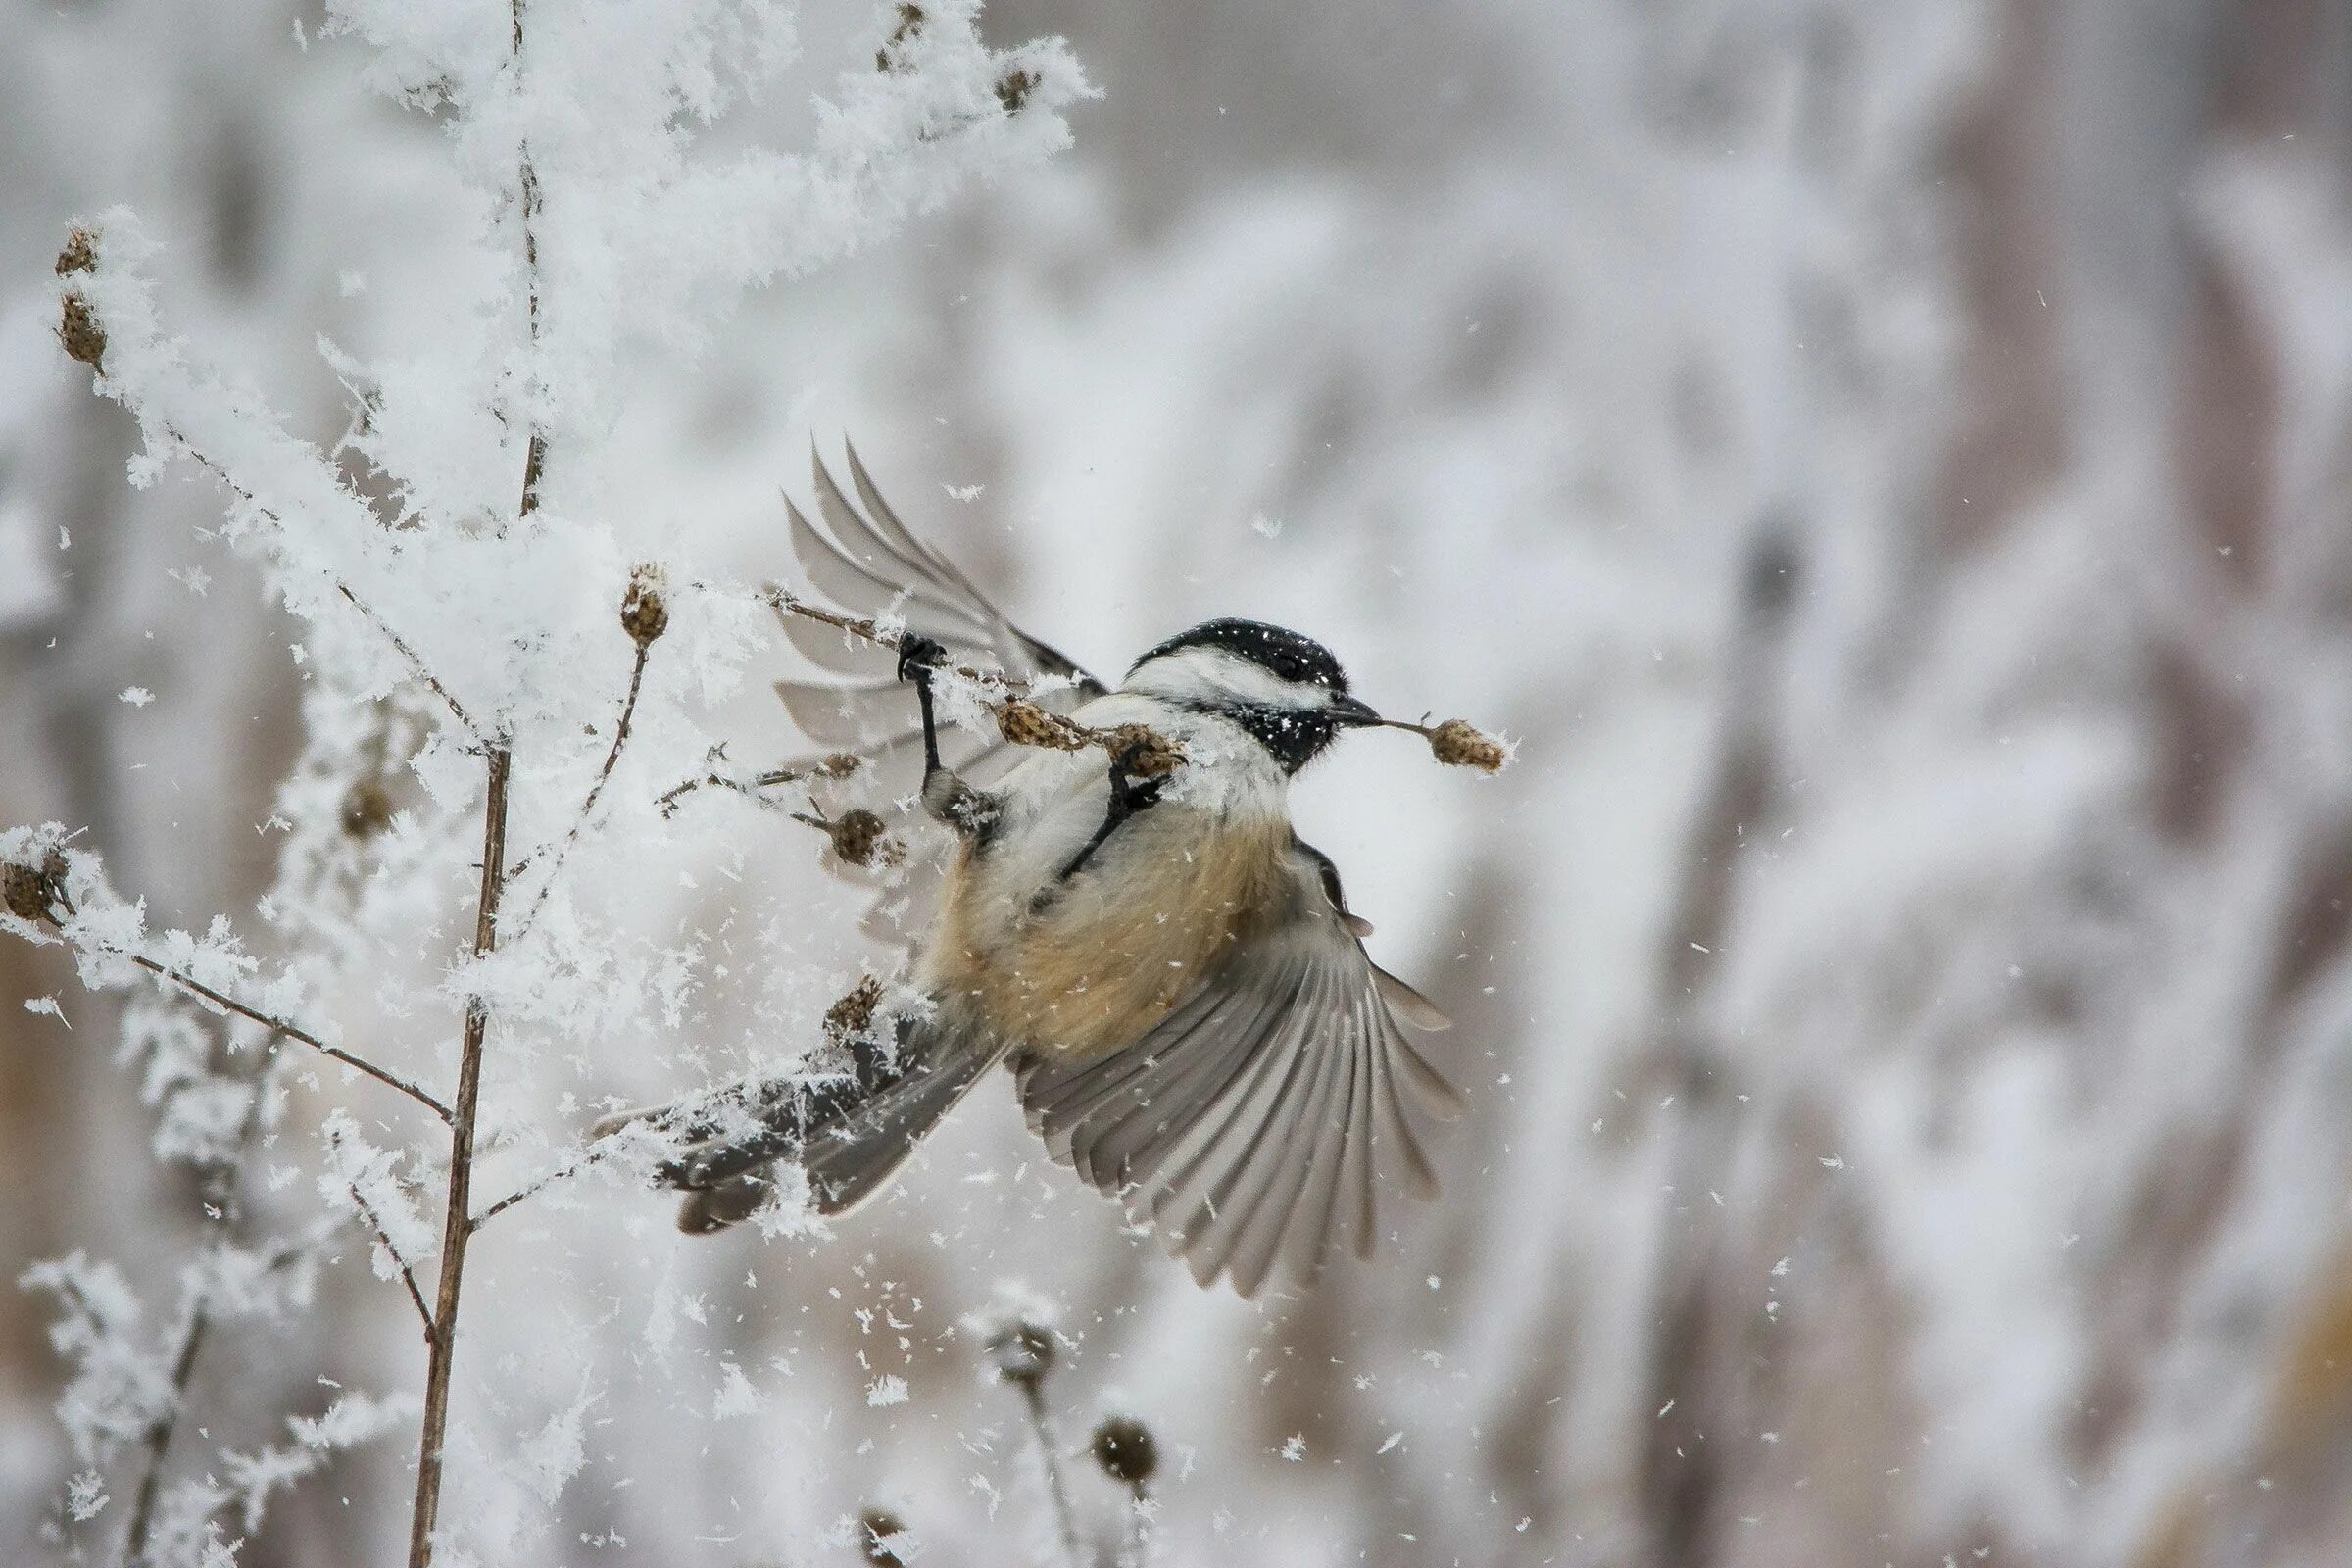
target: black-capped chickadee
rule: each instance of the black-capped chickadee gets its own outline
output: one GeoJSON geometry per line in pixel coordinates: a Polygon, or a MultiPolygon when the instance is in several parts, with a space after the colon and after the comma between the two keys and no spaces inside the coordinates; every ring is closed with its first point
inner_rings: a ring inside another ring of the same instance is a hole
{"type": "Polygon", "coordinates": [[[1368,957],[1333,862],[1293,831],[1288,782],[1346,729],[1379,722],[1325,647],[1296,632],[1247,619],[1213,619],[1158,643],[1111,690],[1004,619],[962,572],[900,522],[852,450],[849,470],[863,511],[815,464],[822,531],[787,503],[795,550],[815,587],[850,611],[901,615],[907,626],[894,678],[872,679],[875,655],[797,616],[783,617],[794,644],[825,667],[868,681],[778,685],[796,722],[818,742],[923,763],[919,801],[956,839],[896,1007],[852,1039],[849,1069],[830,1080],[753,1086],[728,1115],[705,1115],[663,1174],[688,1192],[680,1226],[712,1231],[756,1210],[775,1161],[801,1165],[816,1210],[837,1215],[881,1191],[917,1143],[994,1065],[1009,1065],[1030,1124],[1054,1156],[1120,1202],[1205,1285],[1222,1272],[1251,1296],[1278,1259],[1304,1285],[1340,1243],[1368,1255],[1380,1228],[1375,1194],[1394,1183],[1424,1199],[1437,1188],[1415,1127],[1458,1114],[1460,1099],[1400,1028],[1446,1029],[1445,1014],[1368,957]],[[956,658],[996,664],[1014,677],[1065,676],[1067,688],[1042,702],[1091,727],[1140,724],[1182,749],[1181,766],[1148,779],[1101,751],[1009,750],[938,726],[934,668],[956,658]]]}

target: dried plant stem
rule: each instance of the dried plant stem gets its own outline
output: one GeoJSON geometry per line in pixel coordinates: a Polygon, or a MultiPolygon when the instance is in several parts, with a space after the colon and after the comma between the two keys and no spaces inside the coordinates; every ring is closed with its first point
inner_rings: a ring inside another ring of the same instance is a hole
{"type": "Polygon", "coordinates": [[[609,1134],[593,1141],[560,1165],[491,1204],[472,1219],[470,1228],[477,1231],[499,1215],[553,1186],[592,1167],[603,1160],[617,1147],[612,1135],[609,1134]]]}
{"type": "MultiPolygon", "coordinates": [[[[347,584],[337,581],[336,590],[384,637],[409,665],[412,673],[434,693],[477,744],[486,740],[484,732],[404,638],[381,615],[357,597],[347,584]]],[[[173,425],[164,424],[164,433],[190,460],[281,529],[285,522],[277,513],[261,504],[256,494],[235,480],[224,466],[191,441],[173,425]]]]}
{"type": "Polygon", "coordinates": [[[747,780],[730,777],[713,771],[702,777],[683,781],[659,797],[656,803],[664,817],[673,815],[681,799],[693,791],[708,787],[723,788],[748,796],[763,806],[778,807],[778,803],[763,798],[759,792],[767,789],[804,781],[820,775],[821,769],[813,767],[787,767],[769,771],[747,780]]]}
{"type": "Polygon", "coordinates": [[[404,1094],[429,1109],[446,1123],[452,1114],[448,1106],[420,1087],[354,1054],[329,1044],[305,1029],[251,1007],[215,989],[146,956],[134,953],[122,955],[136,965],[227,1011],[243,1017],[307,1046],[404,1094]]]}
{"type": "MultiPolygon", "coordinates": [[[[429,1353],[408,1568],[429,1568],[440,1495],[461,1291],[467,1245],[471,1236],[470,1186],[485,1040],[489,1021],[488,1005],[478,997],[467,1005],[461,1044],[460,1080],[454,1116],[439,1275],[427,1338],[429,1353]]],[[[479,957],[496,949],[499,903],[504,884],[511,752],[501,746],[490,751],[474,951],[479,957]]]]}
{"type": "MultiPolygon", "coordinates": [[[[211,1325],[211,1294],[218,1271],[208,1271],[189,1304],[171,1377],[171,1400],[147,1432],[144,1464],[125,1533],[122,1559],[127,1568],[146,1568],[150,1534],[163,1476],[194,1372],[211,1325]]],[[[264,1054],[244,1076],[250,1093],[228,1159],[208,1173],[206,1186],[219,1194],[219,1223],[235,1228],[242,1218],[236,1193],[236,1176],[259,1131],[266,1078],[273,1057],[264,1054]]],[[[232,1243],[225,1235],[210,1247],[217,1259],[232,1243]]]]}
{"type": "Polygon", "coordinates": [[[531,904],[514,933],[516,939],[530,931],[568,857],[589,821],[630,736],[650,651],[650,643],[639,643],[636,648],[632,671],[612,743],[563,841],[559,845],[531,904]]]}
{"type": "Polygon", "coordinates": [[[1081,1552],[1073,1509],[1050,1428],[1041,1378],[1018,1379],[1018,1385],[1041,1454],[1050,1501],[1064,1553],[1071,1568],[1081,1568],[1086,1560],[1081,1552]]]}
{"type": "Polygon", "coordinates": [[[418,1315],[429,1344],[433,1329],[432,1313],[424,1299],[411,1267],[391,1239],[378,1214],[356,1185],[347,1184],[347,1191],[377,1241],[394,1261],[418,1315]]]}

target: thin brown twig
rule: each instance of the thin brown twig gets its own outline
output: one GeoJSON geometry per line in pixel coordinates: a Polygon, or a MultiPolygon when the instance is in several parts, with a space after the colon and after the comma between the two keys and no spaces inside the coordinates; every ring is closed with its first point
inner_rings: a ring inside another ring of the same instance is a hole
{"type": "MultiPolygon", "coordinates": [[[[441,1261],[427,1338],[428,1361],[409,1555],[409,1568],[429,1568],[440,1497],[460,1298],[467,1244],[471,1236],[470,1188],[485,1042],[489,1017],[487,1004],[478,996],[468,1003],[461,1044],[460,1082],[452,1127],[441,1261]]],[[[503,745],[490,751],[474,951],[478,959],[497,947],[499,903],[505,882],[504,865],[512,755],[503,745]]]]}
{"type": "Polygon", "coordinates": [[[561,1182],[584,1172],[602,1161],[617,1148],[618,1130],[601,1137],[575,1152],[569,1159],[493,1203],[472,1218],[469,1228],[477,1231],[499,1215],[561,1182]]]}
{"type": "Polygon", "coordinates": [[[584,830],[631,734],[633,720],[650,653],[651,642],[638,642],[628,687],[612,742],[590,787],[535,895],[514,936],[518,939],[531,929],[573,848],[584,830]]]}
{"type": "Polygon", "coordinates": [[[698,789],[709,787],[725,788],[751,797],[763,807],[783,808],[780,804],[762,797],[760,791],[820,777],[840,777],[847,769],[836,769],[830,758],[826,762],[809,766],[778,768],[747,780],[727,776],[713,770],[702,777],[683,781],[657,798],[656,804],[665,818],[673,815],[682,797],[698,789]]]}
{"type": "MultiPolygon", "coordinates": [[[[447,1123],[451,1118],[450,1108],[422,1088],[352,1053],[324,1042],[310,1031],[252,1007],[143,954],[122,953],[129,961],[214,1004],[305,1045],[410,1097],[447,1123]]],[[[121,950],[98,948],[92,951],[117,952],[121,950]]]]}
{"type": "MultiPolygon", "coordinates": [[[[433,692],[477,743],[487,740],[483,730],[412,647],[378,612],[359,599],[347,583],[336,581],[337,591],[388,641],[410,666],[412,673],[433,692]]],[[[195,444],[176,427],[167,422],[162,429],[186,457],[280,528],[284,527],[282,515],[262,504],[254,493],[231,476],[226,467],[195,444]]]]}
{"type": "Polygon", "coordinates": [[[346,1189],[379,1244],[394,1262],[413,1301],[429,1344],[433,1329],[432,1313],[423,1297],[411,1267],[391,1239],[381,1219],[356,1183],[346,1182],[346,1189]]]}
{"type": "Polygon", "coordinates": [[[411,666],[412,673],[431,690],[476,742],[486,742],[487,736],[470,714],[399,632],[368,605],[360,599],[347,584],[337,582],[337,590],[393,647],[411,666]]]}

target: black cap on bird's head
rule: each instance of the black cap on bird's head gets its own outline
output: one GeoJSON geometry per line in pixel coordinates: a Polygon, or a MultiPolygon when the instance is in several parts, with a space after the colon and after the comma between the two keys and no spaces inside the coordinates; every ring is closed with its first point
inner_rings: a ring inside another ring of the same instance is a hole
{"type": "Polygon", "coordinates": [[[1335,657],[1324,645],[1287,628],[1236,616],[1205,621],[1162,642],[1140,657],[1130,670],[1126,687],[1232,719],[1260,741],[1288,771],[1295,772],[1330,745],[1340,728],[1381,723],[1378,713],[1349,694],[1348,677],[1335,657]]]}

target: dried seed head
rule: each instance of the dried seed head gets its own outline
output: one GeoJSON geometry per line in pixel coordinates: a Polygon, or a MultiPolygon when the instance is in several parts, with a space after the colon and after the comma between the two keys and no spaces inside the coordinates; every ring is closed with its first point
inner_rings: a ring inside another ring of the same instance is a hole
{"type": "Polygon", "coordinates": [[[829,755],[816,764],[811,770],[815,775],[830,779],[845,778],[863,765],[865,760],[855,754],[843,752],[829,755]]]}
{"type": "Polygon", "coordinates": [[[833,853],[846,863],[858,866],[896,863],[899,848],[887,835],[886,825],[881,817],[868,809],[851,809],[825,825],[833,853]]]}
{"type": "Polygon", "coordinates": [[[623,628],[642,651],[665,633],[668,615],[664,597],[665,574],[658,564],[647,564],[640,565],[632,572],[620,611],[620,621],[623,628]]]}
{"type": "Polygon", "coordinates": [[[1017,114],[1025,105],[1029,97],[1042,82],[1038,74],[1024,68],[1016,68],[998,79],[995,85],[995,94],[1007,115],[1017,114]]]}
{"type": "Polygon", "coordinates": [[[356,839],[371,838],[389,826],[393,815],[393,805],[389,793],[379,779],[369,776],[355,781],[344,795],[340,808],[340,823],[345,834],[356,839]]]}
{"type": "Polygon", "coordinates": [[[883,47],[877,50],[874,66],[878,72],[895,73],[903,68],[899,55],[900,48],[919,33],[926,19],[920,7],[911,3],[903,3],[898,7],[897,22],[883,47]]]}
{"type": "Polygon", "coordinates": [[[866,1562],[878,1565],[902,1565],[904,1560],[899,1554],[896,1544],[907,1532],[903,1520],[891,1510],[875,1506],[869,1506],[861,1511],[859,1523],[862,1534],[862,1551],[866,1562]]]}
{"type": "Polygon", "coordinates": [[[96,235],[90,230],[76,226],[70,229],[68,241],[58,256],[55,266],[57,275],[64,276],[70,273],[94,271],[96,267],[95,249],[96,235]]]}
{"type": "Polygon", "coordinates": [[[64,300],[58,336],[69,357],[95,369],[100,368],[107,339],[85,298],[78,293],[69,293],[64,300]]]}
{"type": "Polygon", "coordinates": [[[1130,775],[1146,779],[1165,777],[1174,772],[1184,760],[1183,748],[1141,724],[1120,725],[1110,733],[1109,750],[1130,775]]]}
{"type": "Polygon", "coordinates": [[[52,848],[39,866],[22,865],[13,862],[0,865],[0,894],[9,912],[21,919],[37,924],[55,924],[53,909],[65,902],[64,880],[68,869],[62,854],[52,848]]]}
{"type": "Polygon", "coordinates": [[[1002,704],[996,714],[1000,731],[1012,744],[1071,751],[1081,750],[1085,744],[1075,727],[1033,703],[1020,699],[1013,699],[1002,704]]]}
{"type": "Polygon", "coordinates": [[[1501,743],[1480,731],[1465,719],[1447,719],[1427,732],[1433,754],[1442,764],[1470,766],[1491,774],[1499,772],[1508,760],[1508,753],[1501,743]]]}
{"type": "Polygon", "coordinates": [[[870,1030],[883,997],[882,983],[875,975],[862,975],[854,989],[834,1003],[825,1013],[822,1026],[827,1038],[838,1044],[845,1044],[870,1030]]]}
{"type": "Polygon", "coordinates": [[[1098,1464],[1113,1479],[1141,1491],[1154,1475],[1158,1460],[1156,1442],[1148,1428],[1132,1417],[1105,1418],[1097,1428],[1092,1438],[1092,1452],[1098,1464]]]}
{"type": "Polygon", "coordinates": [[[1031,1391],[1038,1389],[1055,1364],[1057,1349],[1051,1331],[1029,1321],[1016,1321],[1001,1327],[988,1339],[986,1348],[998,1378],[1031,1391]]]}

